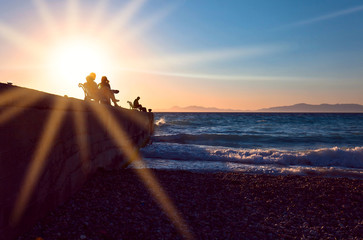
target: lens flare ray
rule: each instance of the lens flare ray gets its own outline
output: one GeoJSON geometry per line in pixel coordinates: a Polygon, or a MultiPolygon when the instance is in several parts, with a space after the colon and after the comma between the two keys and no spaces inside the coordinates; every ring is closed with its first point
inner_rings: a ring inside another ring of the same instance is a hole
{"type": "Polygon", "coordinates": [[[58,99],[52,111],[46,124],[39,142],[33,156],[29,167],[27,171],[16,202],[15,203],[13,211],[11,218],[11,223],[16,224],[20,219],[24,211],[36,185],[42,173],[45,166],[47,157],[51,149],[55,139],[57,133],[60,127],[65,111],[58,109],[65,109],[66,105],[66,101],[63,99],[58,99]]]}
{"type": "MultiPolygon", "coordinates": [[[[147,187],[152,195],[169,218],[173,223],[183,237],[187,239],[195,239],[189,228],[178,211],[157,180],[150,170],[146,168],[142,169],[136,169],[135,170],[138,175],[147,187]]],[[[118,147],[122,150],[129,162],[134,162],[139,164],[143,164],[141,157],[138,152],[133,145],[125,132],[112,115],[106,107],[102,105],[96,105],[91,103],[89,105],[96,114],[100,121],[109,132],[111,136],[114,140],[118,147]]]]}
{"type": "Polygon", "coordinates": [[[36,56],[43,52],[43,48],[37,43],[29,39],[28,37],[24,36],[20,33],[11,28],[6,24],[0,22],[0,35],[11,43],[24,50],[36,56]]]}
{"type": "Polygon", "coordinates": [[[11,71],[18,70],[33,70],[40,69],[44,70],[50,67],[48,66],[50,65],[40,64],[19,64],[15,65],[11,64],[12,65],[4,65],[0,66],[0,70],[13,70],[11,71]]]}
{"type": "Polygon", "coordinates": [[[86,172],[88,171],[89,157],[89,152],[87,134],[87,128],[86,124],[87,124],[85,117],[84,111],[85,109],[81,103],[77,101],[75,101],[73,105],[74,119],[75,127],[80,153],[80,157],[83,171],[86,172]]]}
{"type": "Polygon", "coordinates": [[[13,101],[17,101],[22,98],[22,97],[26,95],[26,91],[23,90],[25,89],[15,88],[17,89],[12,89],[4,91],[0,93],[0,103],[1,105],[5,105],[13,101]]]}
{"type": "Polygon", "coordinates": [[[163,8],[157,12],[153,14],[153,15],[142,22],[140,24],[128,29],[123,37],[123,41],[125,42],[129,42],[143,34],[152,28],[152,27],[171,14],[171,12],[178,6],[175,4],[173,4],[163,8]]]}
{"type": "Polygon", "coordinates": [[[100,0],[95,6],[93,12],[90,17],[87,24],[88,25],[87,28],[86,32],[91,33],[95,32],[96,31],[98,26],[102,24],[100,23],[103,16],[105,15],[109,0],[100,0]]]}
{"type": "Polygon", "coordinates": [[[60,37],[59,36],[59,32],[58,32],[56,24],[51,13],[44,0],[32,0],[34,5],[35,5],[37,10],[38,10],[39,14],[43,20],[44,23],[48,31],[52,36],[54,38],[60,37]]]}
{"type": "Polygon", "coordinates": [[[78,17],[79,11],[79,0],[68,0],[67,3],[67,14],[68,32],[71,33],[71,34],[76,32],[79,27],[79,21],[78,17]]]}
{"type": "Polygon", "coordinates": [[[3,124],[8,121],[20,114],[22,112],[23,112],[26,107],[30,106],[39,100],[40,100],[41,96],[42,95],[32,95],[30,96],[20,97],[15,100],[17,101],[14,101],[14,105],[13,107],[9,107],[3,110],[0,114],[0,125],[3,124]]]}
{"type": "Polygon", "coordinates": [[[144,4],[146,0],[133,0],[135,1],[130,1],[128,5],[125,7],[121,9],[121,10],[113,20],[108,24],[106,24],[107,28],[105,29],[103,34],[106,36],[111,36],[116,34],[120,29],[126,25],[126,24],[135,14],[144,4]]]}

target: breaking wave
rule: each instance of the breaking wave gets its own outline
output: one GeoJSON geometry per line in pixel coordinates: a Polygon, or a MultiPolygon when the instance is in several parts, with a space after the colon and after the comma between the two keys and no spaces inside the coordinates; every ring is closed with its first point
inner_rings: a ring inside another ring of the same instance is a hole
{"type": "Polygon", "coordinates": [[[340,148],[338,147],[299,151],[292,151],[273,149],[243,149],[203,146],[185,144],[175,144],[171,143],[167,144],[163,143],[155,143],[141,150],[144,157],[149,158],[165,159],[189,161],[203,161],[226,162],[260,165],[300,166],[329,167],[363,168],[363,147],[345,148],[340,148]]]}
{"type": "Polygon", "coordinates": [[[145,147],[141,151],[149,167],[157,168],[180,169],[203,171],[237,171],[271,173],[283,173],[300,174],[304,171],[313,171],[317,173],[328,172],[332,175],[346,176],[345,173],[363,175],[363,114],[331,114],[319,113],[313,114],[293,113],[155,113],[155,134],[152,138],[152,145],[145,147]]]}
{"type": "Polygon", "coordinates": [[[164,125],[166,123],[165,118],[161,118],[155,122],[155,125],[158,126],[164,125]]]}

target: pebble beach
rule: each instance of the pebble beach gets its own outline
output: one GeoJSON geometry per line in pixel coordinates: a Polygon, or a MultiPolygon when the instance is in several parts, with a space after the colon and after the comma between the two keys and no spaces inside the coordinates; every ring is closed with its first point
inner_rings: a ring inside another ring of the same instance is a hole
{"type": "MultiPolygon", "coordinates": [[[[180,171],[152,170],[161,185],[179,211],[194,239],[363,239],[363,181],[358,179],[340,178],[327,178],[316,176],[292,176],[232,173],[231,172],[207,173],[180,171]]],[[[18,238],[18,240],[39,239],[95,239],[184,239],[160,207],[133,169],[126,169],[117,171],[100,171],[89,180],[78,193],[63,205],[59,207],[40,220],[33,228],[18,238]]]]}

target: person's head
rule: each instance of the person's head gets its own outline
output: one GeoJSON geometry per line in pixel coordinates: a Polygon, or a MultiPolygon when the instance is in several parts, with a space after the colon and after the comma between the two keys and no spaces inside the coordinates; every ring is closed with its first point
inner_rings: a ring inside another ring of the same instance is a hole
{"type": "Polygon", "coordinates": [[[101,81],[103,83],[109,83],[109,81],[106,76],[102,76],[101,81]]]}
{"type": "Polygon", "coordinates": [[[96,80],[91,76],[89,74],[86,78],[86,81],[89,82],[96,80]]]}
{"type": "Polygon", "coordinates": [[[137,99],[139,100],[140,98],[138,95],[137,99]]]}
{"type": "Polygon", "coordinates": [[[88,75],[93,79],[91,80],[95,80],[96,78],[96,74],[93,72],[92,72],[88,75]]]}

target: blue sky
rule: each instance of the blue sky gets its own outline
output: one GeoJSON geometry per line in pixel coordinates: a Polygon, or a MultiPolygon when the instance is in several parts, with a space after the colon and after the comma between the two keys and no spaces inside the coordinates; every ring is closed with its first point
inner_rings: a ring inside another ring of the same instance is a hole
{"type": "MultiPolygon", "coordinates": [[[[271,1],[267,0],[251,1],[172,1],[150,0],[141,3],[126,23],[127,28],[116,31],[109,43],[116,46],[135,26],[140,26],[149,21],[154,23],[138,34],[134,41],[130,43],[129,51],[138,52],[137,59],[142,59],[143,63],[135,61],[122,73],[106,72],[116,79],[122,78],[127,80],[113,83],[116,88],[125,88],[125,82],[134,82],[122,93],[121,101],[129,99],[136,95],[142,94],[143,98],[155,108],[167,108],[173,106],[201,105],[207,107],[225,107],[250,110],[277,105],[288,105],[303,102],[315,104],[324,103],[356,103],[363,104],[363,1],[271,1]]],[[[86,25],[90,18],[95,15],[95,9],[104,4],[99,29],[107,28],[131,1],[99,1],[95,0],[71,1],[39,1],[44,2],[58,25],[62,25],[67,20],[67,5],[75,2],[78,6],[77,16],[80,26],[86,25]]],[[[0,23],[18,31],[32,39],[39,40],[39,33],[43,31],[45,25],[32,1],[4,1],[0,0],[0,23]]],[[[0,58],[0,63],[6,62],[6,56],[20,50],[0,32],[0,51],[4,53],[0,58]]],[[[0,71],[14,82],[20,85],[32,86],[30,82],[21,81],[4,67],[0,71]]],[[[124,55],[125,61],[132,58],[124,55]]],[[[47,35],[43,33],[43,41],[47,35]]],[[[45,90],[53,91],[50,87],[45,90]]]]}
{"type": "MultiPolygon", "coordinates": [[[[261,66],[269,68],[293,68],[286,71],[293,72],[298,71],[322,74],[321,70],[338,74],[341,70],[347,74],[351,73],[344,68],[334,69],[336,65],[360,71],[363,58],[362,52],[363,32],[362,26],[363,20],[363,1],[360,6],[357,1],[228,1],[228,5],[222,1],[208,1],[207,5],[205,1],[185,1],[177,11],[168,17],[168,21],[162,22],[156,30],[159,44],[154,45],[168,46],[171,50],[182,51],[194,51],[225,48],[237,48],[241,46],[268,46],[281,48],[279,53],[268,55],[242,63],[250,68],[257,68],[261,66]],[[355,12],[326,19],[299,24],[301,22],[310,20],[349,9],[353,9],[359,7],[361,8],[355,12]]],[[[228,61],[228,66],[235,67],[240,65],[240,61],[228,61]]]]}

